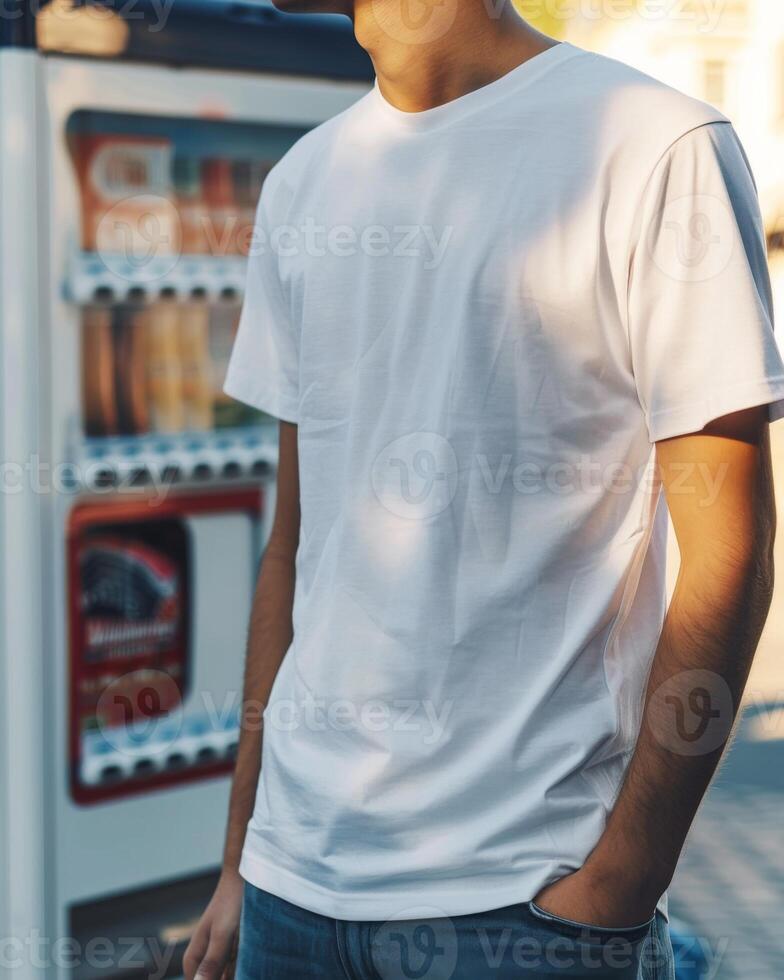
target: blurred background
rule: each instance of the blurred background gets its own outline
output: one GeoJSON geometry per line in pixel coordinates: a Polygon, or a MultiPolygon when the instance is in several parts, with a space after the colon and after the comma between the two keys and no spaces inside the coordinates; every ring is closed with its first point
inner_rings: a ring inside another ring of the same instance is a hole
{"type": "MultiPolygon", "coordinates": [[[[274,502],[275,430],[271,420],[224,398],[221,388],[241,305],[256,200],[270,166],[307,130],[350,105],[372,85],[373,71],[343,18],[282,16],[265,0],[5,0],[0,9],[0,701],[0,963],[9,976],[35,980],[178,977],[183,948],[216,880],[236,741],[244,642],[253,585],[274,502]]],[[[774,980],[782,975],[784,882],[784,605],[782,584],[756,661],[735,743],[693,830],[670,894],[681,980],[696,976],[774,980]]],[[[779,318],[784,312],[784,8],[777,0],[519,0],[520,11],[540,30],[621,59],[721,108],[734,122],[750,158],[759,187],[779,318]]],[[[780,508],[784,511],[784,431],[772,429],[780,508]]],[[[672,544],[670,582],[677,572],[677,548],[672,544]]],[[[784,569],[784,534],[777,550],[784,569]]]]}

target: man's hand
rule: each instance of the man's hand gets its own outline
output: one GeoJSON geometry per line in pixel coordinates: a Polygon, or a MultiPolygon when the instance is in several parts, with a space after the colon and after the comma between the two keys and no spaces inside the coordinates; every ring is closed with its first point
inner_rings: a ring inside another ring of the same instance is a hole
{"type": "Polygon", "coordinates": [[[535,904],[546,912],[579,923],[604,928],[629,928],[645,924],[654,914],[659,896],[643,893],[639,887],[645,883],[637,876],[612,876],[612,880],[607,876],[595,874],[588,864],[578,871],[559,880],[543,889],[535,898],[535,904]]]}
{"type": "Polygon", "coordinates": [[[243,882],[237,872],[225,870],[222,874],[213,897],[199,922],[186,951],[183,962],[185,980],[229,980],[233,977],[243,895],[243,882]]]}

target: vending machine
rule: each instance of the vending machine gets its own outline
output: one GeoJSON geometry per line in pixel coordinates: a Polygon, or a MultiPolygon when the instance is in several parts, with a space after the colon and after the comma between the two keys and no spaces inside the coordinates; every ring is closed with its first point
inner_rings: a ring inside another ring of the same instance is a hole
{"type": "Polygon", "coordinates": [[[221,853],[232,764],[237,745],[244,647],[251,598],[273,506],[277,442],[274,421],[224,397],[221,384],[237,326],[256,202],[269,169],[304,132],[351,105],[372,84],[372,68],[343,17],[284,15],[262,0],[6,0],[0,20],[0,400],[0,924],[2,969],[20,980],[179,977],[182,951],[213,886],[221,853]]]}

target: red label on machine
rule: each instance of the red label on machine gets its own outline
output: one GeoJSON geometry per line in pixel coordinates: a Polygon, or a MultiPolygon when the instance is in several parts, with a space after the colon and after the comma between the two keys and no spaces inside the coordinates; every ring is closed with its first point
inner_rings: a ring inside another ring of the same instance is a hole
{"type": "Polygon", "coordinates": [[[78,553],[80,629],[77,699],[81,731],[132,725],[147,717],[160,716],[180,706],[187,680],[187,542],[182,525],[168,520],[132,524],[111,534],[88,533],[80,544],[78,553]],[[143,538],[158,539],[154,545],[143,538]]]}
{"type": "Polygon", "coordinates": [[[90,803],[230,771],[238,735],[234,715],[205,717],[196,696],[191,629],[194,578],[193,521],[236,511],[258,515],[260,504],[259,490],[239,489],[228,493],[178,494],[152,504],[146,497],[84,504],[73,509],[69,523],[69,566],[71,633],[70,664],[71,710],[70,734],[72,794],[79,803],[90,803]]]}

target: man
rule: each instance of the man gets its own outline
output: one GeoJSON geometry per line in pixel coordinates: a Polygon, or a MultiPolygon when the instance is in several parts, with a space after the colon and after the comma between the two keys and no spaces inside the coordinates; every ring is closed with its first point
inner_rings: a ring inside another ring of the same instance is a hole
{"type": "Polygon", "coordinates": [[[411,7],[396,0],[318,2],[279,5],[347,13],[376,67],[377,85],[359,104],[305,136],[270,174],[263,192],[242,320],[226,391],[282,420],[276,513],[251,620],[245,695],[248,707],[234,781],[223,875],[187,952],[186,977],[218,978],[228,962],[245,898],[238,963],[241,978],[355,977],[673,976],[664,897],[690,825],[727,741],[771,599],[774,520],[767,422],[784,414],[784,368],[773,338],[764,241],[752,178],[732,127],[720,113],[612,60],[542,37],[504,4],[447,0],[411,7]],[[663,571],[668,504],[681,554],[680,576],[665,619],[663,571]],[[262,752],[251,706],[265,705],[262,752]]]}

